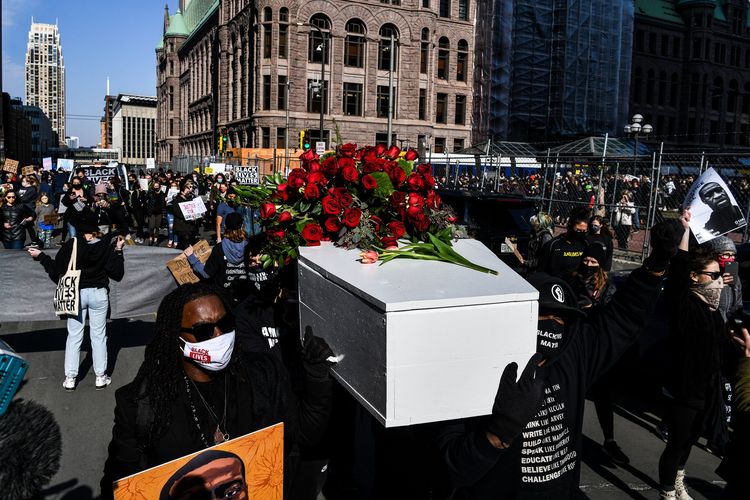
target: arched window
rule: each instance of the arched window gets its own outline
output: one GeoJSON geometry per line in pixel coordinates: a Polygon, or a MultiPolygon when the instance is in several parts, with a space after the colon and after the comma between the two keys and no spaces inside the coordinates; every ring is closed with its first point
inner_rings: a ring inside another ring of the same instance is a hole
{"type": "Polygon", "coordinates": [[[425,27],[421,31],[420,56],[420,74],[427,74],[428,70],[429,52],[429,42],[430,36],[429,29],[425,27]]]}
{"type": "Polygon", "coordinates": [[[272,25],[273,15],[271,7],[265,7],[263,10],[263,57],[266,58],[270,58],[272,49],[272,25]]]}
{"type": "Polygon", "coordinates": [[[671,76],[670,94],[669,99],[669,103],[670,107],[676,108],[678,104],[679,94],[680,93],[679,88],[679,77],[678,73],[673,73],[671,76]]]}
{"type": "Polygon", "coordinates": [[[310,24],[320,29],[320,33],[317,29],[310,27],[308,49],[308,61],[312,63],[320,63],[324,61],[328,62],[330,50],[330,35],[331,23],[329,18],[323,14],[314,14],[310,20],[310,24]]]}
{"type": "Polygon", "coordinates": [[[289,13],[288,8],[284,7],[279,10],[279,21],[278,44],[278,57],[284,59],[288,58],[288,43],[289,23],[288,25],[289,17],[289,13]]]}
{"type": "Polygon", "coordinates": [[[439,40],[438,51],[437,77],[444,80],[448,80],[449,62],[449,58],[450,42],[446,37],[442,37],[439,40]]]}
{"type": "Polygon", "coordinates": [[[462,39],[458,41],[457,47],[456,76],[456,80],[465,82],[467,78],[468,62],[468,45],[467,41],[462,39]]]}
{"type": "Polygon", "coordinates": [[[634,71],[633,86],[633,99],[634,103],[640,103],[642,98],[642,83],[643,73],[641,67],[636,67],[634,71]]]}
{"type": "Polygon", "coordinates": [[[364,23],[358,19],[351,19],[346,24],[346,32],[344,60],[344,64],[347,66],[360,68],[364,66],[365,52],[365,41],[366,29],[364,23]]]}
{"type": "Polygon", "coordinates": [[[395,70],[398,66],[398,41],[399,33],[397,28],[392,24],[385,24],[380,28],[379,33],[380,38],[378,56],[378,69],[383,70],[389,70],[391,61],[391,42],[393,37],[394,54],[392,54],[393,58],[393,66],[395,70]]]}

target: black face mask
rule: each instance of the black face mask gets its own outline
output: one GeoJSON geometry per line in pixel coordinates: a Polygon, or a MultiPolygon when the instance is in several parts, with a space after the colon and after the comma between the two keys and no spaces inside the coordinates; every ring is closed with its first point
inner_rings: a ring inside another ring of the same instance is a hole
{"type": "Polygon", "coordinates": [[[537,341],[537,351],[543,355],[545,359],[549,359],[554,358],[562,346],[565,326],[552,319],[538,320],[537,341]]]}
{"type": "Polygon", "coordinates": [[[575,241],[583,243],[587,242],[586,241],[586,236],[587,236],[586,232],[580,232],[573,230],[571,230],[567,232],[569,236],[568,236],[571,241],[575,241]]]}
{"type": "Polygon", "coordinates": [[[593,266],[581,265],[578,270],[578,274],[582,276],[583,278],[587,279],[591,277],[596,274],[599,270],[599,266],[593,266]]]}

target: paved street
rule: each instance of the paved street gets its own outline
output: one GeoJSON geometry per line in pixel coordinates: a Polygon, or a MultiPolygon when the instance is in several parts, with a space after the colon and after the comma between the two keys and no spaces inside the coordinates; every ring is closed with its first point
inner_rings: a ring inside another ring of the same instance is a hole
{"type": "MultiPolygon", "coordinates": [[[[63,441],[62,467],[46,492],[46,499],[87,500],[98,497],[100,476],[111,432],[115,389],[132,379],[142,359],[144,346],[151,333],[153,317],[144,317],[136,320],[111,322],[108,327],[110,334],[110,367],[114,384],[104,391],[95,391],[90,355],[84,359],[78,389],[70,394],[61,388],[65,332],[63,322],[50,322],[31,324],[3,324],[0,330],[3,339],[24,355],[31,365],[19,396],[41,402],[53,411],[62,429],[63,441]]],[[[658,459],[664,445],[652,432],[659,410],[649,402],[651,391],[636,401],[632,397],[635,388],[644,387],[643,381],[648,379],[648,370],[644,370],[639,377],[633,377],[625,387],[622,406],[617,411],[615,423],[616,435],[621,446],[631,459],[631,465],[623,468],[611,466],[599,450],[601,435],[591,403],[587,402],[583,457],[582,488],[591,499],[658,499],[656,471],[658,459]]],[[[719,460],[700,448],[694,448],[688,466],[689,481],[696,499],[718,499],[723,483],[714,472],[719,460]]]]}

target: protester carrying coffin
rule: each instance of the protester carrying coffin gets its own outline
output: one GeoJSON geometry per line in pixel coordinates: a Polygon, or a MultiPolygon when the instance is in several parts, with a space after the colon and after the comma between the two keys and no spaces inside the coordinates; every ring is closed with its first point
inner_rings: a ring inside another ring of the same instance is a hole
{"type": "Polygon", "coordinates": [[[102,481],[103,498],[112,498],[112,481],[283,421],[286,453],[294,443],[312,444],[320,439],[329,416],[331,383],[327,358],[333,354],[323,339],[308,334],[298,351],[306,376],[304,389],[298,398],[291,390],[287,372],[277,357],[269,353],[247,353],[235,348],[235,326],[228,305],[213,286],[200,283],[181,286],[163,299],[157,314],[154,337],[146,347],[144,361],[134,381],[117,391],[113,433],[102,481]]]}
{"type": "Polygon", "coordinates": [[[565,281],[542,273],[530,276],[529,281],[540,292],[537,352],[531,359],[516,383],[517,367],[514,362],[507,366],[502,376],[491,416],[460,421],[444,425],[438,437],[438,444],[455,486],[453,500],[536,498],[568,499],[582,496],[579,489],[584,397],[593,382],[610,368],[634,341],[650,315],[660,292],[663,275],[688,224],[683,218],[682,223],[667,220],[652,229],[652,252],[642,267],[633,271],[624,286],[618,290],[607,305],[590,311],[587,318],[577,306],[573,292],[565,281]]]}
{"type": "MultiPolygon", "coordinates": [[[[672,366],[668,372],[665,386],[669,396],[669,405],[666,421],[669,430],[667,444],[659,462],[659,480],[662,488],[661,497],[666,499],[687,498],[688,493],[684,481],[686,463],[693,445],[700,436],[709,408],[718,409],[713,403],[721,397],[720,372],[722,365],[722,352],[729,342],[724,319],[718,309],[723,286],[722,275],[719,264],[712,255],[701,251],[688,254],[689,234],[687,230],[680,243],[678,252],[673,261],[665,288],[665,298],[668,306],[669,332],[672,366]]],[[[690,212],[686,210],[686,219],[690,221],[690,212]]]]}
{"type": "Polygon", "coordinates": [[[107,350],[106,321],[109,304],[108,297],[109,280],[121,281],[124,274],[123,246],[125,241],[121,238],[113,239],[111,233],[103,236],[99,231],[98,222],[95,214],[88,208],[76,213],[72,221],[77,228],[80,236],[71,239],[62,246],[54,259],[34,247],[28,250],[29,254],[43,265],[50,278],[56,283],[66,273],[73,251],[73,244],[77,245],[77,267],[81,272],[78,287],[81,296],[78,316],[68,316],[67,321],[68,332],[65,353],[65,379],[63,383],[64,388],[71,391],[76,388],[80,359],[80,347],[83,339],[85,322],[87,315],[89,320],[93,366],[96,376],[95,385],[97,389],[103,389],[112,382],[107,373],[107,350]]]}
{"type": "Polygon", "coordinates": [[[594,215],[589,221],[588,233],[586,239],[589,244],[594,243],[600,244],[605,250],[605,259],[600,264],[603,270],[609,272],[612,266],[613,252],[613,236],[610,228],[608,224],[607,219],[599,215],[594,215]]]}
{"type": "Polygon", "coordinates": [[[590,215],[588,209],[581,207],[577,207],[571,211],[568,221],[566,233],[559,235],[543,246],[540,253],[538,269],[551,275],[566,278],[578,268],[586,243],[586,237],[590,215]]]}
{"type": "Polygon", "coordinates": [[[23,249],[25,240],[25,227],[33,221],[33,213],[29,211],[25,205],[18,203],[18,194],[13,190],[8,188],[5,192],[1,209],[0,210],[0,235],[5,249],[14,249],[18,250],[23,249]]]}

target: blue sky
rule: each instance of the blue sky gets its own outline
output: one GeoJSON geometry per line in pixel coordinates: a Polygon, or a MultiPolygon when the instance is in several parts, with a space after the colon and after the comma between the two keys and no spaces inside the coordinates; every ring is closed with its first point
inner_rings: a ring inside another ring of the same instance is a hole
{"type": "MultiPolygon", "coordinates": [[[[110,94],[127,93],[155,95],[155,48],[162,33],[164,0],[2,0],[2,38],[3,91],[15,97],[24,97],[24,63],[27,39],[32,16],[35,22],[53,23],[57,20],[60,30],[66,71],[67,115],[93,115],[90,120],[67,118],[67,135],[80,137],[81,146],[95,146],[100,140],[98,118],[102,116],[107,75],[110,77],[110,94]]],[[[171,14],[176,8],[178,0],[168,0],[171,14]]]]}

